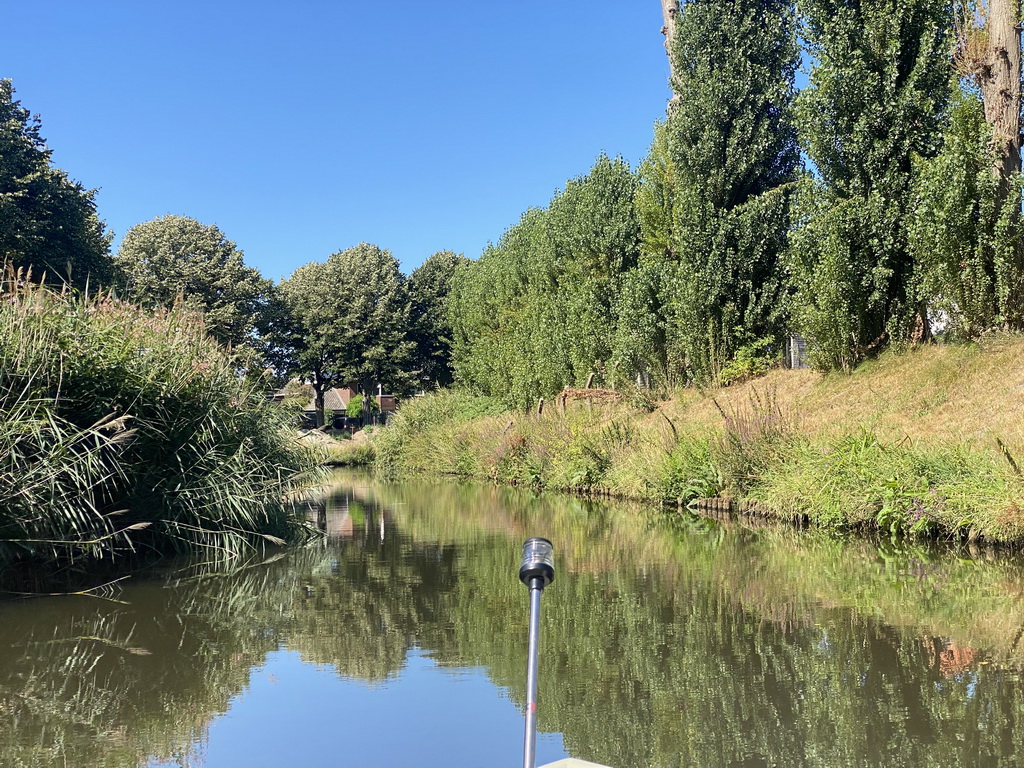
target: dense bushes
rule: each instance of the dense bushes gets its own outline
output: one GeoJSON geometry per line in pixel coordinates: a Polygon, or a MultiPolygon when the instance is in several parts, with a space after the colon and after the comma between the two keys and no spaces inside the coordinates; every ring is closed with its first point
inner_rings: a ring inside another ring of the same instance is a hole
{"type": "Polygon", "coordinates": [[[8,282],[0,300],[0,562],[27,557],[56,560],[103,557],[143,549],[181,551],[204,549],[220,557],[263,542],[294,540],[304,529],[283,498],[297,474],[311,464],[311,458],[288,440],[283,415],[265,399],[262,388],[240,377],[237,362],[206,334],[201,318],[180,309],[148,314],[106,295],[84,298],[8,282]]]}

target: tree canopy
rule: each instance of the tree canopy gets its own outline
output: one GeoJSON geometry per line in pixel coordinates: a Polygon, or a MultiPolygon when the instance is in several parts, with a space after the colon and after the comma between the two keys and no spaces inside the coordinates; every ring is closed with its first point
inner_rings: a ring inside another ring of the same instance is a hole
{"type": "Polygon", "coordinates": [[[810,340],[816,365],[826,369],[849,369],[866,356],[927,333],[925,311],[913,293],[915,267],[908,241],[907,212],[911,205],[914,156],[931,157],[939,151],[951,72],[948,39],[948,4],[940,0],[801,0],[810,50],[817,61],[798,103],[800,134],[805,151],[817,169],[818,179],[804,183],[790,266],[795,281],[794,324],[810,340]]]}
{"type": "Polygon", "coordinates": [[[765,338],[777,341],[784,332],[784,282],[780,257],[786,249],[789,224],[789,190],[799,163],[797,138],[790,116],[798,54],[795,13],[790,0],[692,0],[683,5],[668,40],[674,97],[666,121],[658,126],[651,154],[641,167],[641,186],[636,200],[645,246],[643,267],[630,278],[629,302],[622,309],[622,322],[630,326],[656,325],[664,329],[664,352],[657,361],[637,348],[630,357],[641,369],[659,362],[668,368],[658,373],[679,380],[710,381],[741,346],[765,338]],[[661,315],[656,319],[643,316],[653,310],[661,315]]]}
{"type": "Polygon", "coordinates": [[[127,298],[147,308],[168,307],[180,301],[200,311],[205,315],[208,332],[224,344],[256,346],[256,330],[261,322],[272,284],[261,276],[258,270],[245,266],[243,252],[214,225],[207,225],[186,216],[167,215],[132,227],[125,235],[115,259],[118,280],[127,298]]]}
{"type": "Polygon", "coordinates": [[[95,194],[51,164],[51,153],[40,133],[40,117],[34,116],[15,99],[12,81],[4,78],[0,83],[0,267],[6,262],[17,268],[30,270],[34,280],[45,278],[81,287],[90,282],[94,285],[107,283],[111,276],[109,249],[110,239],[96,213],[95,194]]]}
{"type": "Polygon", "coordinates": [[[287,370],[310,381],[316,394],[319,425],[323,423],[323,394],[329,387],[354,383],[363,394],[369,393],[378,384],[396,393],[406,393],[413,383],[410,367],[414,343],[407,338],[410,316],[410,305],[404,280],[397,261],[391,253],[374,245],[363,243],[333,254],[323,263],[313,262],[302,266],[281,284],[281,292],[288,311],[287,370]]]}
{"type": "Polygon", "coordinates": [[[531,209],[482,258],[456,271],[451,296],[454,361],[457,381],[516,405],[525,405],[539,397],[571,385],[583,385],[593,373],[601,383],[612,383],[617,374],[611,367],[617,299],[623,275],[636,264],[639,242],[639,228],[633,204],[637,179],[625,161],[600,156],[588,175],[569,181],[545,209],[531,209]]]}
{"type": "Polygon", "coordinates": [[[448,300],[454,275],[459,266],[470,263],[468,259],[451,251],[440,251],[427,258],[422,265],[413,271],[409,277],[407,284],[411,305],[410,336],[415,345],[414,364],[418,369],[417,377],[423,386],[448,386],[454,381],[451,360],[452,329],[448,313],[448,300]]]}

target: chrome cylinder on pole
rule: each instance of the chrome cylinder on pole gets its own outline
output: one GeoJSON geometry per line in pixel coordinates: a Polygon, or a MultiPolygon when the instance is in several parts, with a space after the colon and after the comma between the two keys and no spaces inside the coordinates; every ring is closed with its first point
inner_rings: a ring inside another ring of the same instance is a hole
{"type": "Polygon", "coordinates": [[[549,540],[537,537],[527,540],[524,544],[519,576],[521,580],[530,590],[530,604],[526,718],[524,744],[524,768],[534,768],[536,759],[537,683],[539,644],[541,595],[544,588],[554,579],[553,547],[549,540]]]}

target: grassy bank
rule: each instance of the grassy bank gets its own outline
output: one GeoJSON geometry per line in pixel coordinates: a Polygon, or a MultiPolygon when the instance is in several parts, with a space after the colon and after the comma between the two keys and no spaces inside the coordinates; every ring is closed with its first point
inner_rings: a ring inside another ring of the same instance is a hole
{"type": "Polygon", "coordinates": [[[81,299],[35,287],[9,288],[0,300],[0,568],[21,562],[81,562],[141,551],[172,552],[203,550],[219,558],[266,543],[287,541],[303,535],[304,525],[284,499],[298,475],[314,463],[314,457],[295,443],[282,413],[265,399],[263,388],[240,376],[239,362],[205,334],[201,319],[182,311],[147,314],[107,296],[81,299]]]}
{"type": "Polygon", "coordinates": [[[665,401],[651,403],[612,393],[547,405],[543,413],[505,413],[491,400],[457,392],[442,392],[407,403],[375,441],[378,466],[387,471],[453,474],[557,490],[599,493],[685,504],[710,496],[748,502],[761,513],[788,519],[796,517],[825,528],[880,530],[894,534],[980,538],[995,542],[1024,542],[1024,422],[1018,406],[1024,390],[1024,340],[991,339],[978,346],[928,346],[902,355],[886,355],[848,375],[823,376],[810,371],[775,371],[753,381],[712,392],[681,390],[665,401]]]}
{"type": "Polygon", "coordinates": [[[363,467],[373,465],[375,458],[374,446],[365,430],[343,436],[329,435],[317,430],[299,432],[298,443],[319,453],[324,466],[333,467],[363,467]]]}

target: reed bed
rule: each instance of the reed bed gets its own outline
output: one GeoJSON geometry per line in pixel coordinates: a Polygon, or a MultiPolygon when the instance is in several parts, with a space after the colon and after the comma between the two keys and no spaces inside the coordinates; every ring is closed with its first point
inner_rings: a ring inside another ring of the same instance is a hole
{"type": "Polygon", "coordinates": [[[242,361],[206,335],[202,318],[182,308],[148,314],[105,293],[86,298],[9,279],[0,286],[0,567],[24,560],[79,563],[137,552],[182,553],[200,549],[221,558],[267,544],[292,541],[307,534],[307,527],[285,500],[287,493],[317,458],[293,442],[285,415],[265,399],[262,385],[243,376],[242,361]]]}

